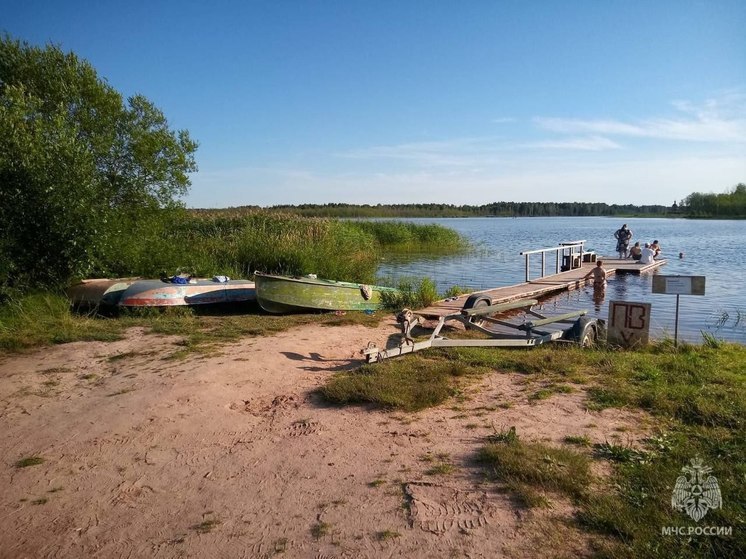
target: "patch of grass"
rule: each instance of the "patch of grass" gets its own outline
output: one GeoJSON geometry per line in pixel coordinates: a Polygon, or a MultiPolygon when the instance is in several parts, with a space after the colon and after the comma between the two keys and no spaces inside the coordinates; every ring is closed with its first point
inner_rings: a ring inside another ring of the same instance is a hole
{"type": "Polygon", "coordinates": [[[485,374],[488,370],[448,361],[427,359],[421,356],[410,356],[406,358],[386,361],[364,366],[352,372],[337,373],[319,392],[328,402],[340,405],[370,403],[385,408],[394,408],[406,411],[416,411],[443,403],[450,397],[455,396],[459,386],[470,379],[477,378],[485,374]]]}
{"type": "Polygon", "coordinates": [[[399,532],[390,530],[382,530],[384,531],[379,531],[375,533],[375,539],[381,542],[401,537],[401,535],[399,532]]]}
{"type": "Polygon", "coordinates": [[[368,486],[372,488],[376,488],[381,486],[385,484],[387,480],[381,479],[377,479],[368,483],[368,486]]]}
{"type": "Polygon", "coordinates": [[[650,458],[648,454],[641,450],[632,448],[631,446],[624,446],[614,444],[607,442],[595,444],[594,447],[595,454],[600,457],[611,461],[623,463],[636,461],[643,462],[650,458]]]}
{"type": "Polygon", "coordinates": [[[508,430],[502,429],[499,431],[493,426],[494,433],[487,437],[487,441],[493,444],[502,443],[517,443],[519,439],[515,426],[511,426],[508,430]]]}
{"type": "Polygon", "coordinates": [[[513,440],[494,443],[489,443],[483,447],[479,453],[479,460],[493,477],[508,484],[527,485],[547,491],[553,491],[577,498],[584,495],[591,480],[589,457],[564,448],[555,448],[539,443],[520,441],[517,436],[513,440]]]}
{"type": "Polygon", "coordinates": [[[134,357],[140,354],[138,352],[130,351],[132,352],[125,352],[117,354],[112,355],[107,358],[107,361],[111,362],[115,362],[126,359],[134,357]]]}
{"type": "Polygon", "coordinates": [[[218,526],[220,525],[220,521],[216,519],[206,519],[200,523],[191,526],[191,529],[198,533],[203,534],[209,533],[218,526]]]}
{"type": "Polygon", "coordinates": [[[427,278],[417,280],[415,279],[400,279],[396,286],[398,291],[390,291],[382,292],[381,297],[384,307],[391,310],[398,311],[404,308],[417,309],[429,306],[439,298],[435,284],[431,279],[427,278]]]}
{"type": "Polygon", "coordinates": [[[280,538],[275,540],[273,544],[273,549],[274,553],[278,554],[279,553],[283,553],[287,551],[289,541],[288,538],[280,538]]]}
{"type": "Polygon", "coordinates": [[[32,466],[39,465],[45,462],[45,459],[39,456],[31,456],[18,460],[15,464],[15,468],[24,468],[32,466]]]}
{"type": "Polygon", "coordinates": [[[47,503],[49,499],[45,498],[40,498],[38,499],[32,500],[31,503],[33,505],[42,505],[47,503]]]}
{"type": "Polygon", "coordinates": [[[107,394],[106,396],[108,397],[112,397],[129,393],[134,391],[136,389],[132,388],[125,388],[112,393],[107,394]]]}
{"type": "Polygon", "coordinates": [[[323,522],[318,522],[312,526],[310,531],[312,536],[315,540],[319,540],[329,534],[333,525],[323,522]]]}
{"type": "Polygon", "coordinates": [[[426,470],[423,474],[432,476],[441,475],[449,475],[456,471],[456,467],[449,463],[445,462],[441,462],[426,470]]]}
{"type": "Polygon", "coordinates": [[[54,493],[62,491],[64,488],[60,486],[61,487],[55,487],[47,491],[50,493],[54,493]]]}
{"type": "Polygon", "coordinates": [[[564,442],[569,444],[586,447],[591,447],[591,439],[586,435],[580,435],[578,436],[567,436],[564,438],[564,442]]]}

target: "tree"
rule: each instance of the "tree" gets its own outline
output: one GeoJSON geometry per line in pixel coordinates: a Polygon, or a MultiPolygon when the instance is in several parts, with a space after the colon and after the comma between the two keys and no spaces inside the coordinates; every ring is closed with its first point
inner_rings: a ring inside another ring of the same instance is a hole
{"type": "Polygon", "coordinates": [[[53,45],[40,48],[6,37],[0,37],[0,210],[0,285],[38,284],[55,285],[73,276],[108,272],[116,262],[116,251],[125,236],[146,221],[159,218],[164,210],[177,207],[190,185],[188,173],[196,171],[194,156],[197,146],[185,130],[172,131],[163,113],[142,95],[135,95],[124,101],[123,96],[100,77],[88,62],[53,45]]]}

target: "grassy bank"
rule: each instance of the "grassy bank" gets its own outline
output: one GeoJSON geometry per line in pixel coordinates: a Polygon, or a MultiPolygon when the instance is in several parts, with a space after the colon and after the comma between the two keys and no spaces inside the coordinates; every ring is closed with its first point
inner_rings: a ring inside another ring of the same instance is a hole
{"type": "MultiPolygon", "coordinates": [[[[564,347],[542,347],[527,351],[461,348],[435,351],[365,367],[355,372],[338,374],[320,391],[329,401],[338,404],[367,403],[379,407],[412,411],[443,403],[460,394],[470,381],[486,374],[509,371],[522,374],[530,389],[526,400],[543,399],[563,392],[583,390],[589,411],[613,408],[642,411],[652,416],[654,426],[640,445],[595,444],[580,434],[566,438],[566,446],[558,447],[524,439],[512,429],[493,434],[474,448],[475,457],[488,476],[513,493],[526,508],[546,506],[556,499],[569,500],[578,512],[564,528],[585,536],[596,558],[746,557],[746,539],[743,532],[746,521],[746,463],[746,347],[722,344],[686,345],[677,350],[665,341],[640,351],[583,350],[564,347]],[[723,507],[712,510],[698,523],[671,506],[672,491],[681,469],[696,457],[712,469],[722,493],[723,507]],[[721,526],[733,528],[732,536],[662,537],[662,528],[671,526],[721,526]],[[590,466],[595,460],[609,463],[611,476],[594,476],[590,466]]],[[[498,407],[510,402],[495,402],[498,407]]]]}
{"type": "Polygon", "coordinates": [[[34,293],[7,302],[0,307],[0,353],[26,350],[52,344],[80,341],[114,341],[122,338],[130,327],[142,327],[146,333],[181,336],[180,350],[174,357],[184,356],[190,353],[208,353],[227,343],[238,341],[242,337],[264,336],[306,324],[332,326],[357,323],[375,327],[383,313],[370,316],[363,313],[349,313],[339,316],[331,313],[281,316],[259,314],[257,306],[249,305],[225,309],[219,314],[219,309],[202,310],[195,308],[144,309],[121,313],[115,317],[81,314],[71,311],[67,298],[60,294],[34,293]]]}

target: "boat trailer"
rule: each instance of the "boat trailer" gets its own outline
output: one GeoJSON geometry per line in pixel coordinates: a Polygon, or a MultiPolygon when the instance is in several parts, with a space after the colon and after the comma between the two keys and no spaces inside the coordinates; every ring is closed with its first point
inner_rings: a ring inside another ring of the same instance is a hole
{"type": "Polygon", "coordinates": [[[422,322],[422,318],[407,309],[397,315],[397,321],[401,327],[401,340],[398,347],[382,350],[370,342],[363,352],[368,363],[379,362],[386,359],[434,347],[532,347],[554,341],[576,342],[585,347],[592,346],[600,338],[605,337],[605,324],[603,320],[586,317],[587,311],[576,311],[549,317],[530,309],[539,302],[534,299],[524,299],[492,305],[489,297],[476,294],[469,297],[460,311],[440,317],[437,325],[427,340],[415,341],[412,336],[412,329],[422,322]],[[440,334],[445,324],[452,321],[460,322],[468,329],[476,330],[489,336],[483,339],[450,339],[440,334]],[[524,309],[524,313],[533,317],[520,323],[495,318],[494,315],[517,309],[524,309]],[[502,327],[504,331],[495,331],[494,326],[502,327]]]}

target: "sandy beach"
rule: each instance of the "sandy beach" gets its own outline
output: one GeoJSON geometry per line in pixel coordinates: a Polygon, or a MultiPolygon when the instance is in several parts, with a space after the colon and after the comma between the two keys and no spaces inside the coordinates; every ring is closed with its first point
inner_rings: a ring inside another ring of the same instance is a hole
{"type": "Polygon", "coordinates": [[[401,557],[545,557],[542,547],[559,541],[566,556],[581,555],[588,548],[583,538],[551,529],[574,513],[570,504],[554,499],[549,509],[521,509],[501,485],[487,479],[474,457],[488,434],[514,425],[522,438],[560,445],[566,435],[586,435],[594,442],[630,437],[639,427],[639,417],[621,410],[587,411],[580,391],[531,402],[521,375],[496,371],[470,387],[464,399],[416,413],[376,410],[366,406],[331,407],[314,392],[335,372],[361,365],[360,349],[372,340],[382,345],[395,328],[391,319],[374,328],[356,325],[335,327],[303,326],[270,337],[250,338],[222,347],[216,355],[171,359],[180,338],[149,335],[133,328],[122,341],[69,343],[0,359],[0,525],[0,556],[4,558],[143,557],[320,558],[401,557]],[[44,459],[40,464],[20,468],[17,462],[30,456],[44,459]],[[449,464],[448,473],[432,473],[433,464],[449,464]]]}

